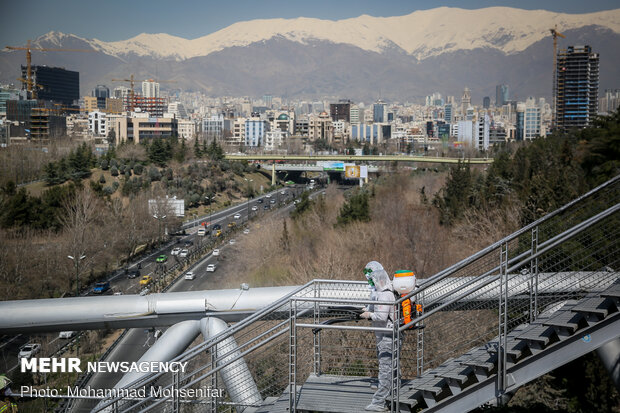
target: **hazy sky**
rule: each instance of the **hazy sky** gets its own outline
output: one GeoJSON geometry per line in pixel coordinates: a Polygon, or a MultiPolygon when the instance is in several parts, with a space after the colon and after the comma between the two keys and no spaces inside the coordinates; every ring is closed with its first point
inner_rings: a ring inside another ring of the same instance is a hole
{"type": "Polygon", "coordinates": [[[443,6],[473,9],[494,6],[507,6],[528,9],[540,9],[568,13],[583,13],[620,8],[618,0],[555,0],[551,1],[533,0],[508,1],[504,0],[317,0],[312,1],[296,0],[218,0],[97,0],[0,0],[0,42],[0,46],[24,44],[27,39],[33,39],[52,30],[70,33],[86,38],[95,38],[106,41],[124,40],[142,33],[165,33],[189,39],[197,38],[216,31],[236,22],[256,19],[310,17],[334,20],[356,17],[363,14],[384,17],[409,14],[413,11],[443,6]]]}

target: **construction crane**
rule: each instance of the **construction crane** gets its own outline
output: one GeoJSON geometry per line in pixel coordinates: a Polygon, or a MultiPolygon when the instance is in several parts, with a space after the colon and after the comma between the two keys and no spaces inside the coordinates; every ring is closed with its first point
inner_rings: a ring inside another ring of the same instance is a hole
{"type": "Polygon", "coordinates": [[[566,36],[561,33],[557,31],[557,24],[550,31],[553,37],[553,86],[552,90],[553,106],[552,127],[555,126],[556,109],[557,101],[557,37],[566,38],[566,36]]]}
{"type": "Polygon", "coordinates": [[[33,51],[43,51],[66,52],[95,52],[95,50],[81,49],[72,49],[50,48],[31,47],[31,42],[29,39],[27,42],[27,46],[23,47],[17,46],[6,46],[6,49],[13,50],[26,50],[27,74],[26,79],[21,78],[17,80],[19,80],[26,85],[27,92],[30,98],[36,99],[36,88],[42,88],[42,86],[34,84],[32,73],[32,69],[31,60],[32,60],[31,53],[33,51]]]}
{"type": "MultiPolygon", "coordinates": [[[[126,82],[130,83],[130,97],[129,110],[132,111],[134,110],[135,97],[135,93],[134,88],[136,80],[132,73],[128,79],[120,79],[114,78],[110,80],[117,81],[126,82]]],[[[160,80],[148,79],[144,81],[150,82],[163,83],[177,83],[173,80],[160,80]]]]}

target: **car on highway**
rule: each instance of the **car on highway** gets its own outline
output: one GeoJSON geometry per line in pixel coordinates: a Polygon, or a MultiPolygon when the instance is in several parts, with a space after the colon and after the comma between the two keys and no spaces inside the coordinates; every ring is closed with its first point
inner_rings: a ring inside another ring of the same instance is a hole
{"type": "Polygon", "coordinates": [[[189,271],[185,274],[184,279],[187,280],[194,280],[196,276],[194,272],[193,271],[189,271]]]}
{"type": "Polygon", "coordinates": [[[276,202],[273,198],[271,201],[270,199],[270,204],[275,204],[276,202]]]}
{"type": "Polygon", "coordinates": [[[230,239],[229,242],[230,245],[234,245],[236,242],[236,240],[234,239],[230,239]]]}
{"type": "Polygon", "coordinates": [[[267,194],[265,197],[269,199],[270,197],[271,199],[271,194],[267,194]]]}
{"type": "Polygon", "coordinates": [[[188,249],[182,249],[179,254],[180,259],[181,258],[184,258],[188,256],[189,253],[188,249]]]}
{"type": "Polygon", "coordinates": [[[159,263],[165,263],[167,260],[167,256],[165,254],[161,254],[156,258],[156,262],[159,263]]]}
{"type": "Polygon", "coordinates": [[[117,291],[112,295],[117,296],[123,295],[123,292],[121,291],[117,291]]]}
{"type": "Polygon", "coordinates": [[[199,236],[205,236],[206,234],[206,229],[203,227],[202,227],[198,229],[197,234],[199,236]]]}
{"type": "Polygon", "coordinates": [[[184,247],[187,248],[193,245],[194,243],[194,242],[190,240],[186,240],[184,243],[184,247]]]}
{"type": "Polygon", "coordinates": [[[173,256],[177,255],[181,252],[181,248],[180,247],[176,247],[171,250],[171,255],[173,256]]]}
{"type": "Polygon", "coordinates": [[[212,253],[213,256],[219,256],[220,254],[220,250],[218,249],[214,249],[212,253]]]}
{"type": "Polygon", "coordinates": [[[128,278],[132,279],[137,277],[140,276],[140,271],[136,269],[137,270],[132,270],[127,272],[127,278],[128,278]]]}
{"type": "Polygon", "coordinates": [[[214,230],[221,230],[222,228],[220,224],[215,224],[213,227],[214,230]]]}
{"type": "Polygon", "coordinates": [[[286,195],[286,191],[283,190],[279,193],[282,195],[286,195]]]}
{"type": "Polygon", "coordinates": [[[260,204],[264,202],[263,199],[258,199],[257,202],[258,203],[260,204]]]}
{"type": "Polygon", "coordinates": [[[139,283],[141,286],[145,286],[148,285],[154,281],[150,275],[146,275],[142,277],[139,283]]]}
{"type": "Polygon", "coordinates": [[[244,228],[243,234],[247,234],[246,235],[250,233],[250,230],[246,228],[245,230],[244,228]]]}
{"type": "Polygon", "coordinates": [[[268,205],[264,205],[264,210],[269,210],[270,208],[270,206],[268,205]]]}
{"type": "Polygon", "coordinates": [[[215,264],[208,264],[206,271],[209,272],[215,272],[216,268],[217,268],[217,265],[215,264]]]}
{"type": "Polygon", "coordinates": [[[238,213],[234,215],[233,218],[235,219],[239,219],[241,218],[241,214],[238,213]]]}
{"type": "Polygon", "coordinates": [[[93,293],[96,294],[102,294],[109,290],[110,288],[110,283],[107,281],[102,281],[96,283],[93,289],[93,293]]]}
{"type": "Polygon", "coordinates": [[[28,343],[21,347],[19,352],[18,355],[18,359],[23,359],[21,358],[29,359],[31,358],[39,352],[41,348],[41,345],[36,343],[28,343]]]}
{"type": "Polygon", "coordinates": [[[215,233],[214,236],[217,237],[221,236],[222,232],[222,231],[218,229],[215,233]]]}
{"type": "Polygon", "coordinates": [[[70,339],[76,335],[78,333],[75,331],[61,331],[59,334],[58,338],[61,339],[70,339]]]}
{"type": "Polygon", "coordinates": [[[253,211],[257,211],[258,209],[259,208],[255,205],[250,209],[253,211]]]}

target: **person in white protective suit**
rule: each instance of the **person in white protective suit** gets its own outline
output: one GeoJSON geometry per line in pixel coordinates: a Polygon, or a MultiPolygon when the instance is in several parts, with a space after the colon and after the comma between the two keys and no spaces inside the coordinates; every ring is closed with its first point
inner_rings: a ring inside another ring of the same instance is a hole
{"type": "MultiPolygon", "coordinates": [[[[392,377],[391,364],[393,343],[392,332],[375,332],[379,366],[378,379],[378,388],[373,396],[371,404],[366,407],[366,411],[387,411],[385,403],[386,399],[390,394],[392,377]]],[[[387,302],[395,302],[395,297],[389,276],[380,263],[375,261],[371,261],[364,267],[364,273],[371,288],[371,300],[387,302]],[[376,293],[372,292],[373,285],[376,293]]],[[[389,305],[375,304],[367,307],[366,311],[361,314],[362,318],[372,320],[372,327],[393,328],[394,313],[394,305],[389,305]]]]}

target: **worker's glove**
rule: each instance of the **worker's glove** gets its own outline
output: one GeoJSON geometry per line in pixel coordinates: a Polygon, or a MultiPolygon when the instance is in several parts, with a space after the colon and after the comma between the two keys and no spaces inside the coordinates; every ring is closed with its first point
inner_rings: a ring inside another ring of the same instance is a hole
{"type": "Polygon", "coordinates": [[[366,311],[361,314],[360,313],[360,318],[369,319],[371,318],[371,313],[367,311],[366,311]]]}

